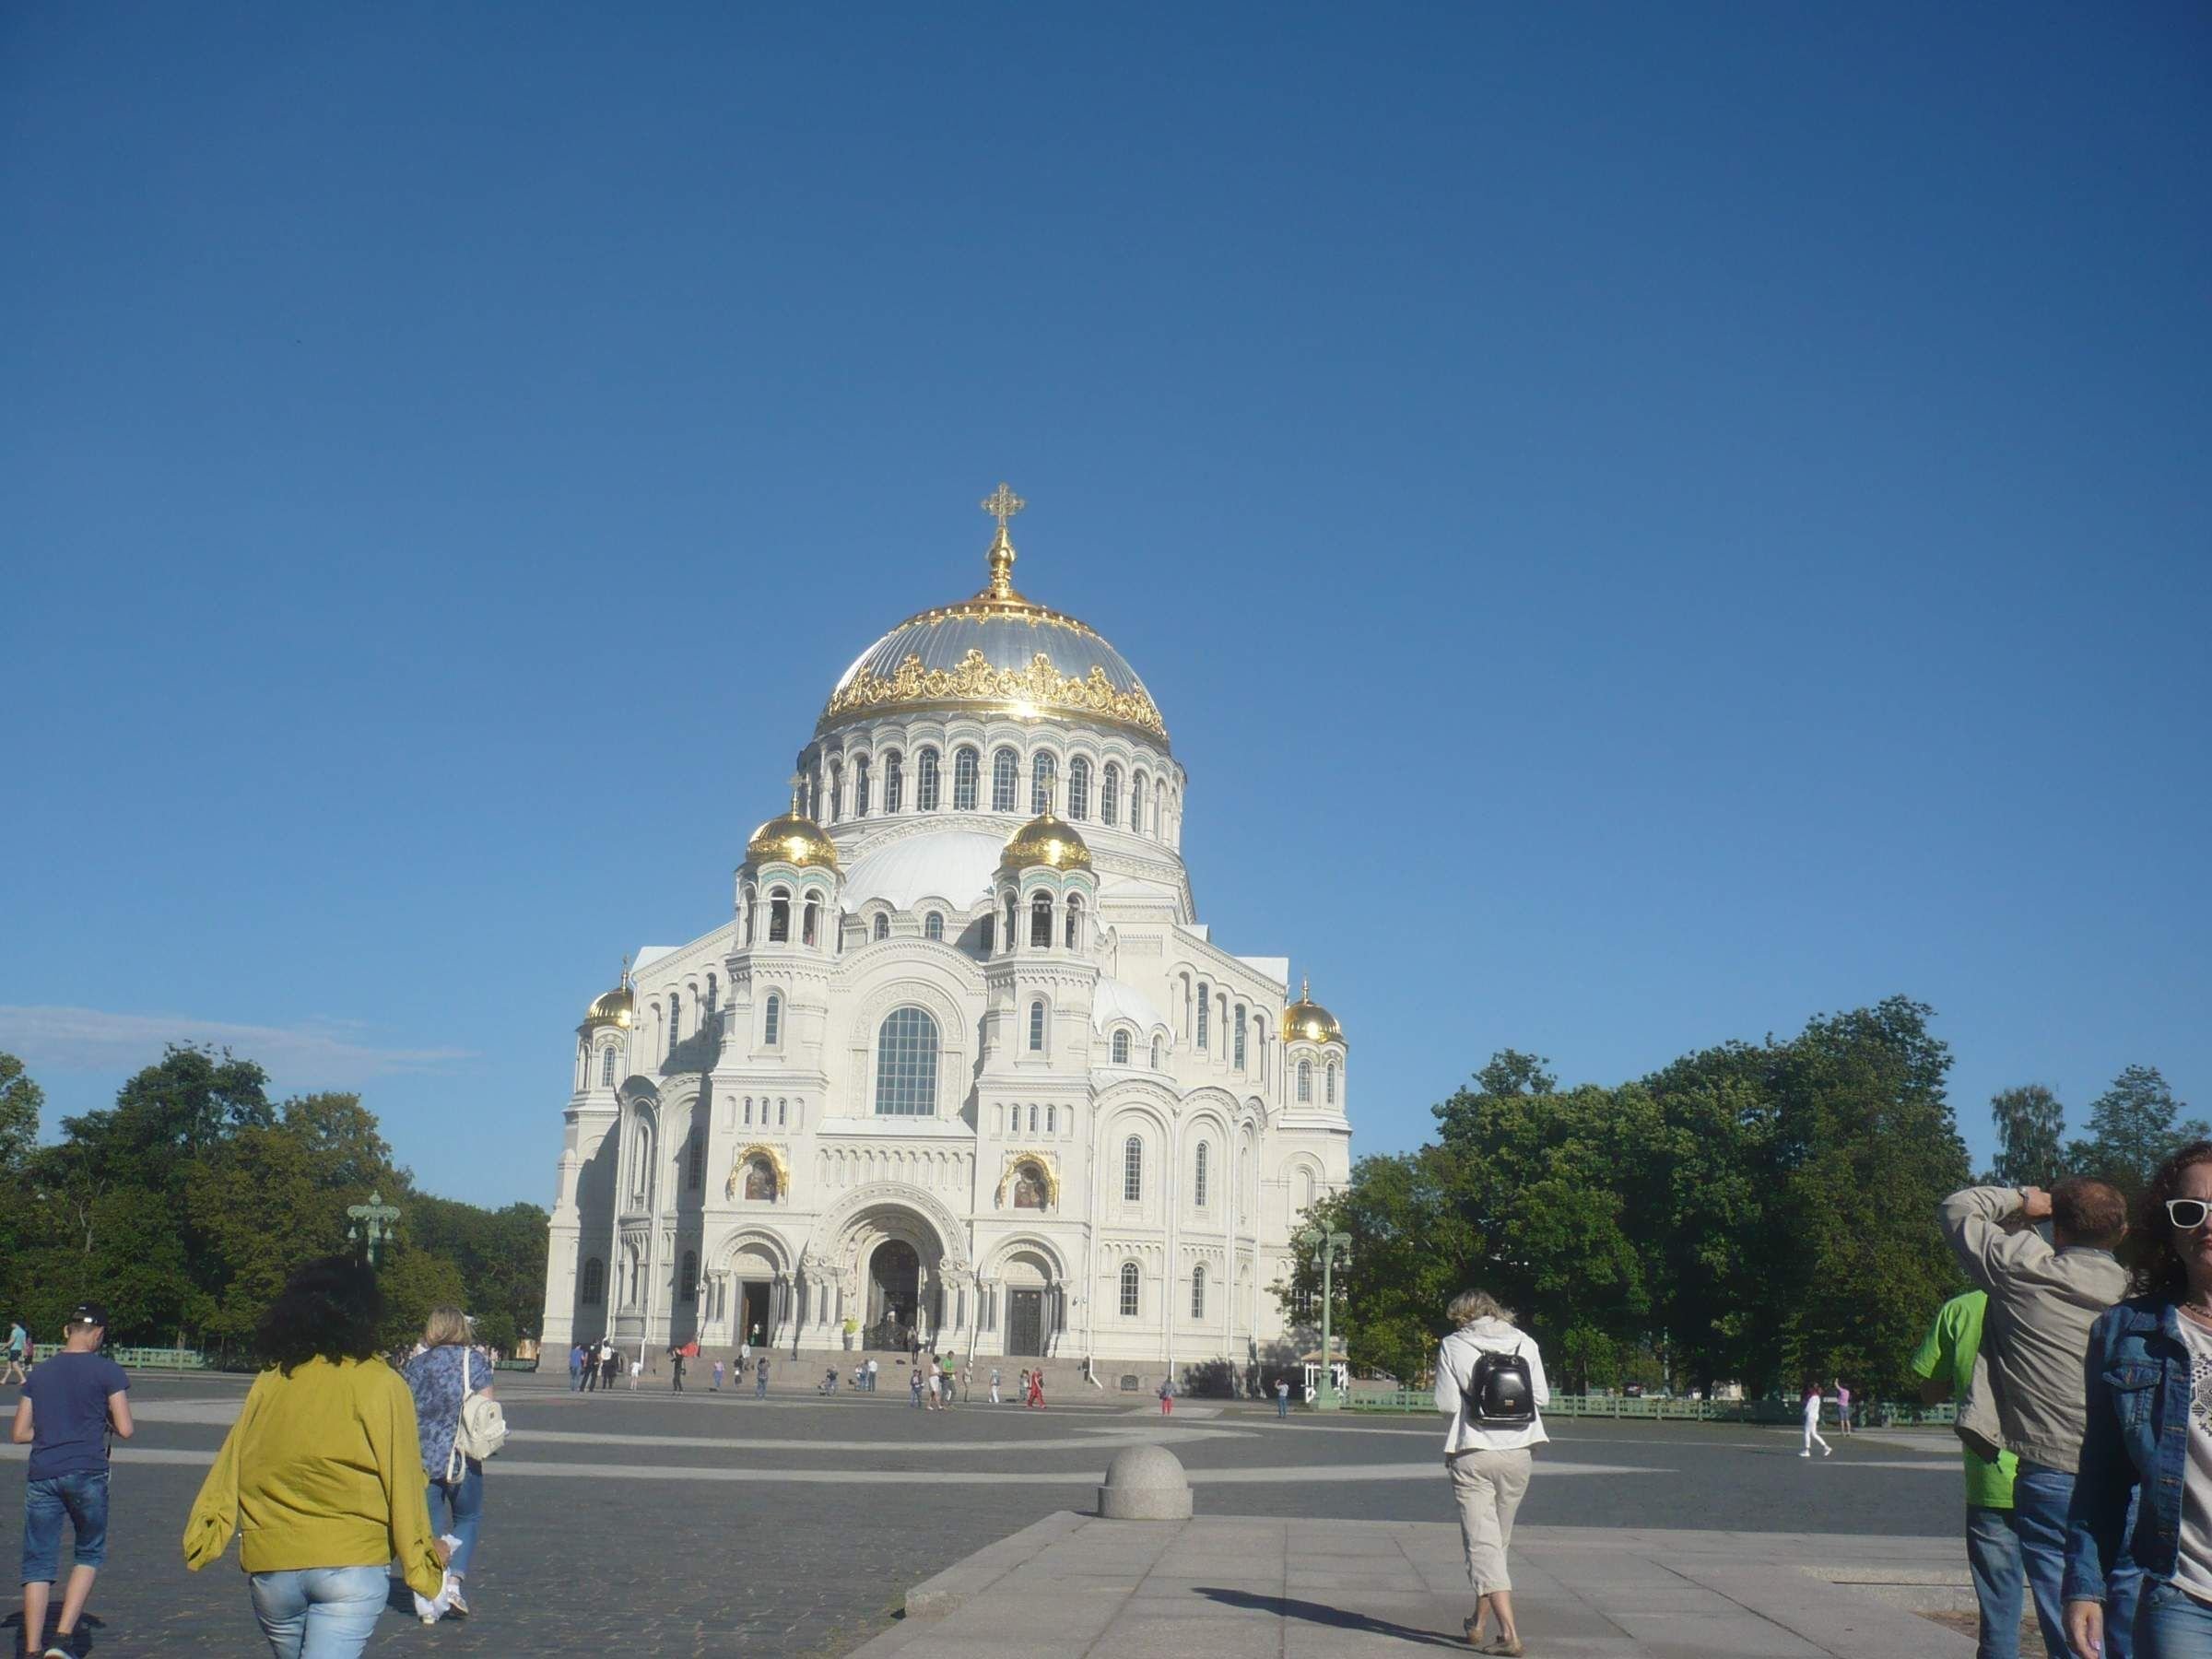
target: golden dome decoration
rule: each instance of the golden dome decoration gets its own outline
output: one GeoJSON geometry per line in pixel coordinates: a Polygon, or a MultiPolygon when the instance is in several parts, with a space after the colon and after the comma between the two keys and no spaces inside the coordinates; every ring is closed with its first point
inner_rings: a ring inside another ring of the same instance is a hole
{"type": "Polygon", "coordinates": [[[813,866],[837,870],[840,866],[834,844],[816,822],[798,811],[797,782],[794,779],[791,811],[759,826],[747,841],[746,861],[756,865],[771,861],[804,867],[813,866]]]}
{"type": "Polygon", "coordinates": [[[837,724],[890,710],[994,713],[1024,719],[1072,718],[1119,726],[1165,746],[1169,736],[1159,710],[1135,672],[1113,647],[1086,623],[1032,602],[1011,586],[1010,571],[1016,557],[1006,522],[1025,504],[1005,484],[982,504],[999,520],[988,556],[992,573],[985,588],[968,600],[915,614],[885,635],[857,659],[834,688],[817,726],[818,735],[837,724]]]}
{"type": "Polygon", "coordinates": [[[1311,999],[1310,981],[1301,980],[1300,999],[1286,1007],[1283,1018],[1284,1041],[1290,1042],[1307,1041],[1318,1043],[1335,1042],[1342,1046],[1348,1046],[1341,1026],[1334,1015],[1311,999]]]}
{"type": "Polygon", "coordinates": [[[583,1023],[588,1027],[612,1026],[627,1030],[633,1024],[634,1000],[629,970],[629,958],[625,956],[620,981],[618,986],[596,998],[590,1006],[583,1023]]]}
{"type": "Polygon", "coordinates": [[[1094,867],[1090,851],[1080,834],[1069,824],[1047,811],[1026,823],[1006,843],[998,867],[1003,874],[1041,865],[1062,871],[1081,870],[1088,872],[1094,867]]]}

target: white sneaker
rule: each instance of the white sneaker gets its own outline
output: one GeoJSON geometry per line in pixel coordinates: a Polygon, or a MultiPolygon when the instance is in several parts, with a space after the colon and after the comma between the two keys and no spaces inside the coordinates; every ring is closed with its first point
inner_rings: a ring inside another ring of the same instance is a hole
{"type": "Polygon", "coordinates": [[[1799,1455],[1804,1458],[1808,1458],[1812,1455],[1809,1450],[1801,1450],[1799,1455]]]}
{"type": "Polygon", "coordinates": [[[1831,1445],[1823,1449],[1823,1456],[1832,1456],[1834,1449],[1831,1445]]]}

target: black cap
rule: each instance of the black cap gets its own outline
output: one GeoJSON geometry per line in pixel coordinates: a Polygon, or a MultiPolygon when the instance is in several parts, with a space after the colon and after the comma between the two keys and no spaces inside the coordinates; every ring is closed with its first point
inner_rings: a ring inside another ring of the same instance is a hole
{"type": "Polygon", "coordinates": [[[69,1313],[67,1324],[82,1325],[91,1325],[105,1328],[109,1323],[107,1311],[102,1304],[88,1300],[77,1303],[69,1313]]]}

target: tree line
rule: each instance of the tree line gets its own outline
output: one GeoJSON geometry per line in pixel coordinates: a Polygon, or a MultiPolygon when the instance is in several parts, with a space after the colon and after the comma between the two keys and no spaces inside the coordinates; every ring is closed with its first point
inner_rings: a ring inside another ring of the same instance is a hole
{"type": "Polygon", "coordinates": [[[537,1334],[542,1314],[547,1214],[526,1202],[494,1210],[430,1195],[394,1162],[375,1117],[354,1093],[312,1093],[272,1101],[263,1068],[225,1050],[175,1044],[120,1088],[113,1106],[63,1120],[58,1143],[38,1143],[42,1093],[17,1057],[0,1053],[0,1310],[21,1318],[39,1341],[55,1341],[65,1311],[88,1296],[107,1304],[115,1345],[182,1346],[246,1359],[257,1319],[298,1264],[349,1248],[347,1209],[376,1191],[403,1212],[379,1267],[388,1306],[384,1338],[394,1347],[414,1339],[431,1307],[457,1304],[476,1316],[481,1339],[507,1352],[537,1334]]]}
{"type": "MultiPolygon", "coordinates": [[[[1346,1187],[1313,1206],[1312,1219],[1354,1239],[1336,1317],[1351,1361],[1410,1380],[1427,1376],[1453,1292],[1477,1284],[1519,1311],[1559,1384],[1571,1390],[1643,1383],[1686,1391],[1738,1382],[1755,1398],[1840,1374],[1872,1394],[1909,1394],[1905,1363],[1941,1302],[1966,1288],[1934,1224],[1937,1201],[1974,1178],[1946,1090],[1950,1052],[1931,1031],[1928,1006],[1898,996],[1873,1006],[1813,1018],[1797,1035],[1705,1048],[1631,1083],[1562,1088],[1543,1058],[1502,1050],[1434,1111],[1436,1137],[1413,1152],[1359,1159],[1346,1187]]],[[[2047,1186],[2065,1172],[2105,1175],[2134,1194],[2166,1150],[2207,1130],[2183,1112],[2154,1067],[2129,1066],[2090,1110],[2087,1133],[2068,1141],[2063,1107],[2040,1085],[2005,1090],[1992,1101],[2001,1155],[1987,1179],[2047,1186]]],[[[1303,1261],[1278,1292],[1307,1324],[1318,1268],[1303,1261]]]]}

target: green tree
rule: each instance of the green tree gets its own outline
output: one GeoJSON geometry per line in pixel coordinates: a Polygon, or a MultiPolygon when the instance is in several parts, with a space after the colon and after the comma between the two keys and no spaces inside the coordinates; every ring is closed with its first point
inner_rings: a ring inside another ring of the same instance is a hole
{"type": "Polygon", "coordinates": [[[2064,1173],[2062,1140],[2065,1125],[2065,1110],[2051,1089],[2038,1083],[2006,1088],[1992,1097],[1990,1106],[2000,1147],[1993,1175],[1997,1185],[2051,1187],[2064,1173]]]}
{"type": "Polygon", "coordinates": [[[2168,1154],[2190,1141],[2212,1137],[2212,1128],[2200,1119],[2182,1117],[2186,1103],[2178,1101],[2158,1068],[2130,1065],[2090,1106],[2088,1138],[2070,1144],[2067,1160],[2070,1173],[2100,1175],[2121,1186],[2132,1200],[2147,1183],[2153,1170],[2168,1154]]]}
{"type": "Polygon", "coordinates": [[[27,1168],[37,1143],[43,1101],[42,1089],[28,1074],[20,1058],[0,1051],[0,1180],[20,1176],[27,1168]]]}

